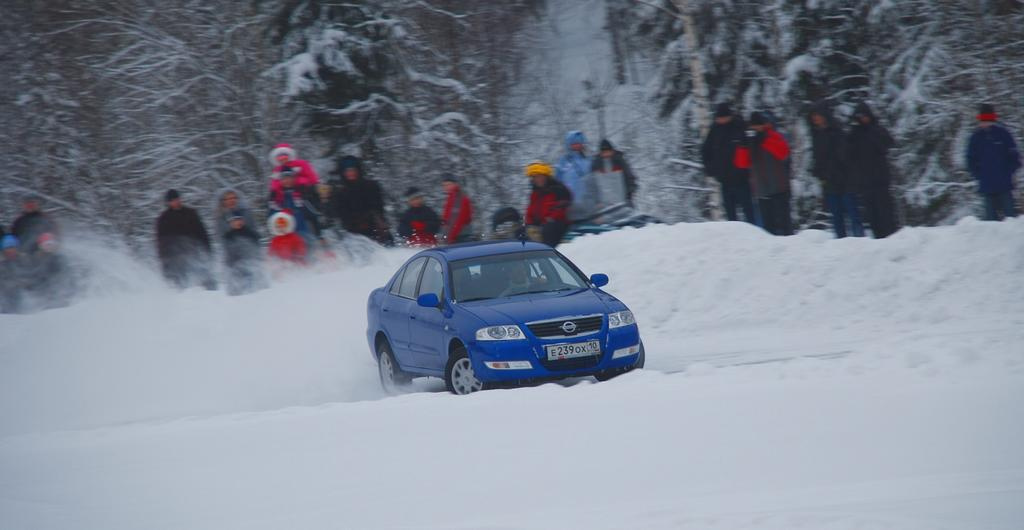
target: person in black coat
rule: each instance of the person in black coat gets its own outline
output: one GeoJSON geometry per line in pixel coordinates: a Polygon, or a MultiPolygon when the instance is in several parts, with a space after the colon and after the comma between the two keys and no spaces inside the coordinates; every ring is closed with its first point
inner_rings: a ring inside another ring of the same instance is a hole
{"type": "Polygon", "coordinates": [[[847,138],[846,157],[852,162],[849,166],[851,176],[861,187],[868,222],[875,238],[884,238],[895,232],[898,228],[894,202],[890,188],[893,180],[891,167],[888,160],[888,151],[896,145],[889,132],[879,124],[872,110],[865,102],[861,102],[855,108],[853,125],[847,138]]]}
{"type": "Polygon", "coordinates": [[[415,187],[411,187],[404,193],[409,207],[403,214],[398,223],[398,233],[411,246],[432,246],[437,244],[436,236],[441,227],[441,219],[433,209],[425,205],[423,195],[420,189],[415,187]]]}
{"type": "Polygon", "coordinates": [[[737,207],[741,208],[746,222],[755,223],[754,210],[750,184],[749,165],[749,158],[745,140],[746,126],[741,117],[735,114],[728,103],[719,103],[716,109],[714,121],[702,145],[701,154],[705,172],[720,182],[723,206],[728,220],[738,221],[737,207]]]}
{"type": "Polygon", "coordinates": [[[394,244],[385,218],[383,193],[378,183],[365,178],[361,161],[355,156],[345,156],[339,161],[337,171],[340,177],[332,190],[328,209],[331,216],[339,220],[343,229],[351,233],[363,235],[385,245],[394,244]]]}
{"type": "Polygon", "coordinates": [[[856,192],[860,191],[850,173],[845,155],[845,138],[844,133],[828,106],[820,102],[809,111],[809,120],[811,125],[813,162],[811,172],[820,181],[824,195],[824,201],[832,217],[833,227],[837,238],[847,237],[847,220],[853,236],[860,237],[864,235],[856,192]]]}
{"type": "Polygon", "coordinates": [[[222,235],[224,247],[226,272],[226,293],[233,296],[250,293],[263,287],[265,282],[262,265],[262,254],[259,235],[247,224],[243,211],[237,210],[230,214],[227,220],[229,229],[222,235]]]}
{"type": "Polygon", "coordinates": [[[172,189],[167,192],[166,199],[168,207],[157,219],[157,250],[165,278],[178,288],[186,288],[199,283],[210,290],[216,289],[216,283],[212,277],[211,264],[211,249],[210,240],[205,227],[196,211],[183,205],[179,192],[172,189]]]}
{"type": "Polygon", "coordinates": [[[34,196],[29,196],[24,199],[23,206],[23,213],[12,223],[11,233],[17,237],[21,243],[21,251],[31,253],[38,250],[38,237],[45,233],[57,234],[59,230],[52,218],[40,210],[40,206],[38,198],[34,196]]]}

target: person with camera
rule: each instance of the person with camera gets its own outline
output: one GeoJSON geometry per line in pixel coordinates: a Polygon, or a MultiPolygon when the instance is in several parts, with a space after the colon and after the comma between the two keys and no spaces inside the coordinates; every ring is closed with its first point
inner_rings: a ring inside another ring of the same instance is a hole
{"type": "Polygon", "coordinates": [[[721,187],[722,204],[728,221],[739,221],[738,211],[742,211],[745,221],[756,225],[750,186],[749,163],[749,153],[744,140],[744,135],[747,129],[741,116],[735,114],[728,103],[719,103],[716,108],[712,125],[702,145],[701,154],[705,172],[718,181],[721,187]]]}
{"type": "Polygon", "coordinates": [[[753,196],[757,198],[757,205],[760,211],[764,229],[774,235],[793,235],[790,206],[791,196],[791,166],[789,162],[790,148],[787,141],[772,125],[763,112],[753,112],[750,117],[748,129],[745,134],[745,143],[749,149],[751,185],[753,196]]]}

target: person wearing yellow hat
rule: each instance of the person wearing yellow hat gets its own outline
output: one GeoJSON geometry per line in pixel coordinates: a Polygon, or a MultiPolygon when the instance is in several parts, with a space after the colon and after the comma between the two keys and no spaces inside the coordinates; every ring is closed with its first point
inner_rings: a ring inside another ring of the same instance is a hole
{"type": "Polygon", "coordinates": [[[564,184],[554,178],[555,172],[550,165],[541,161],[536,161],[527,165],[525,174],[531,181],[532,189],[529,203],[526,213],[525,223],[527,227],[527,234],[530,239],[544,243],[552,247],[556,247],[564,236],[569,226],[567,215],[568,209],[572,202],[571,194],[564,184]]]}

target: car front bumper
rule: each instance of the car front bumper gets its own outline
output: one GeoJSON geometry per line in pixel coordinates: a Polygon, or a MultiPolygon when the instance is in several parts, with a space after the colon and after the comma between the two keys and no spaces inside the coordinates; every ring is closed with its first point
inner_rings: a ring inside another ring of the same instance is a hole
{"type": "Polygon", "coordinates": [[[477,378],[485,382],[508,382],[520,380],[551,379],[586,376],[613,369],[630,367],[636,363],[643,349],[636,324],[584,336],[570,338],[548,339],[529,338],[515,341],[475,341],[469,344],[468,349],[477,378]],[[552,361],[547,359],[545,345],[583,343],[595,339],[600,341],[601,351],[599,355],[552,361]]]}

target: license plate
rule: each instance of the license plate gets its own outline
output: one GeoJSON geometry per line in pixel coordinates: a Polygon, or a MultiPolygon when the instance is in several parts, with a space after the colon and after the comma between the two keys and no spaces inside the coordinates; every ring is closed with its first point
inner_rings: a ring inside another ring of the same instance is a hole
{"type": "Polygon", "coordinates": [[[566,359],[582,357],[600,354],[600,343],[597,339],[585,342],[560,344],[544,346],[548,360],[552,361],[566,359]]]}

